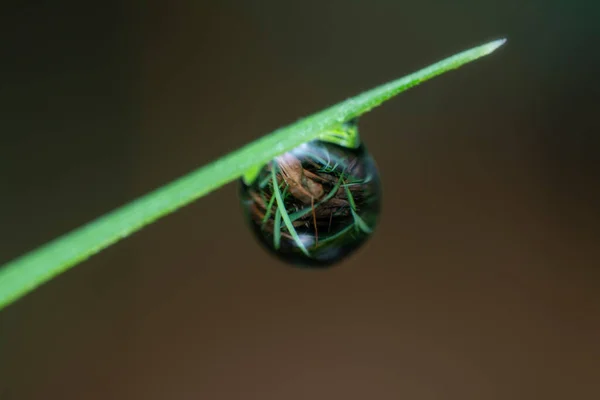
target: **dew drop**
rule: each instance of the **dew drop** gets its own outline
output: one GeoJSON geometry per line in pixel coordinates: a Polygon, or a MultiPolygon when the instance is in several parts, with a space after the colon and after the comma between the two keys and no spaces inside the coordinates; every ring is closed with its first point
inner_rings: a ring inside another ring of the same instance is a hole
{"type": "Polygon", "coordinates": [[[316,140],[298,147],[276,158],[262,168],[256,179],[247,186],[241,179],[239,191],[244,214],[253,234],[265,249],[283,261],[297,267],[325,268],[337,264],[359,249],[371,236],[377,224],[381,205],[381,189],[378,171],[375,163],[362,144],[355,150],[327,142],[316,140]]]}

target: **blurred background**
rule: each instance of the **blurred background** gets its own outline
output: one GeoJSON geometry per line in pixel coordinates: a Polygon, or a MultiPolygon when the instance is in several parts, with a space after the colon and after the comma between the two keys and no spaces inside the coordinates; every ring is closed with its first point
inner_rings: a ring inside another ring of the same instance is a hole
{"type": "Polygon", "coordinates": [[[372,240],[352,258],[328,271],[299,271],[281,263],[259,248],[244,223],[234,183],[156,223],[62,275],[0,312],[0,399],[507,399],[600,398],[600,256],[599,79],[600,6],[592,1],[432,1],[348,0],[266,1],[90,2],[61,1],[17,2],[3,7],[0,106],[0,263],[4,263],[266,133],[372,87],[407,74],[457,52],[505,36],[509,43],[492,55],[416,87],[362,117],[360,126],[363,139],[380,167],[384,188],[382,221],[372,240]]]}

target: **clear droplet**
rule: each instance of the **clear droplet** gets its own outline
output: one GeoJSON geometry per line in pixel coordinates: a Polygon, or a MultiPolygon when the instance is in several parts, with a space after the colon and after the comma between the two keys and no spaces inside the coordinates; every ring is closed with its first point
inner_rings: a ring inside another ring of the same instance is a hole
{"type": "Polygon", "coordinates": [[[381,205],[381,191],[379,175],[375,163],[362,144],[356,150],[321,141],[314,141],[302,145],[293,150],[278,157],[266,165],[251,184],[240,183],[240,196],[243,209],[253,234],[266,249],[279,258],[295,266],[322,268],[334,265],[347,257],[363,245],[372,235],[377,223],[381,205]]]}

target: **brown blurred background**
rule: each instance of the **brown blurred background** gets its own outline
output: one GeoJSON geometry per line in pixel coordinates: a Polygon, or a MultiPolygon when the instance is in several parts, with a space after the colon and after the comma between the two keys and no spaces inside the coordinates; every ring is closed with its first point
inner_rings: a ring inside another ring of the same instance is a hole
{"type": "Polygon", "coordinates": [[[7,261],[272,130],[374,86],[409,73],[456,52],[504,36],[510,41],[493,55],[410,90],[360,119],[362,136],[381,169],[385,195],[381,223],[373,238],[359,253],[338,267],[324,272],[293,269],[270,257],[255,243],[243,221],[233,184],[162,220],[96,256],[0,312],[0,399],[595,399],[600,398],[600,207],[598,51],[600,6],[592,1],[334,1],[285,2],[269,0],[204,2],[20,2],[3,8],[0,106],[0,264],[7,261]]]}

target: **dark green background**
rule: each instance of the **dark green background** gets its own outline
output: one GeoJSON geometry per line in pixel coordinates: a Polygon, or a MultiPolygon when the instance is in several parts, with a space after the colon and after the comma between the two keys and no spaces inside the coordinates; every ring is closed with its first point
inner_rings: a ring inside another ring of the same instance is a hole
{"type": "Polygon", "coordinates": [[[381,225],[368,245],[338,268],[315,272],[292,269],[271,258],[254,242],[243,222],[234,185],[229,185],[105,251],[0,312],[0,400],[50,399],[583,399],[600,397],[599,151],[599,5],[593,1],[314,1],[114,2],[16,2],[1,10],[0,163],[0,264],[7,261],[272,130],[374,86],[406,74],[456,52],[506,35],[508,44],[492,56],[419,86],[361,118],[361,133],[380,168],[385,192],[381,225]]]}

